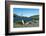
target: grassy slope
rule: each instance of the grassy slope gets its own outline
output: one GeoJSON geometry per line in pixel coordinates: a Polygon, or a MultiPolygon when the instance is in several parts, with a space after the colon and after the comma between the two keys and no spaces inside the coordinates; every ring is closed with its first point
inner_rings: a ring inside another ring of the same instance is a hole
{"type": "Polygon", "coordinates": [[[35,15],[33,16],[30,17],[35,20],[39,20],[39,15],[35,15]]]}

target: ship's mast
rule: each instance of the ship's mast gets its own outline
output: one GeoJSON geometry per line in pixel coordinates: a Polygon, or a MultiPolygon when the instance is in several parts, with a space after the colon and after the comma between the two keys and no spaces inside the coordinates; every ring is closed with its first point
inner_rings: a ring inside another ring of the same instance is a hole
{"type": "MultiPolygon", "coordinates": [[[[24,20],[22,18],[22,22],[24,25],[24,20]]],[[[21,16],[23,16],[23,12],[22,10],[21,16]]]]}

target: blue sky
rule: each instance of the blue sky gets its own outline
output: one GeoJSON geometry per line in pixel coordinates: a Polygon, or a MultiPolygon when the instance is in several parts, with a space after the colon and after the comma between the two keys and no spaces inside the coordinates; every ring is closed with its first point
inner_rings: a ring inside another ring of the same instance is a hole
{"type": "Polygon", "coordinates": [[[20,16],[24,16],[29,17],[35,15],[39,15],[39,9],[29,8],[13,8],[13,13],[19,15],[20,16]]]}

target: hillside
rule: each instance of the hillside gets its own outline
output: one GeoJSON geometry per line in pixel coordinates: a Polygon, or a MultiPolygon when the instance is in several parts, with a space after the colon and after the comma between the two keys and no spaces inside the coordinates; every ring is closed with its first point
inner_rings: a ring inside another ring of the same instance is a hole
{"type": "Polygon", "coordinates": [[[39,20],[39,15],[35,15],[30,17],[30,18],[34,19],[35,20],[39,20]]]}
{"type": "Polygon", "coordinates": [[[25,20],[29,20],[27,21],[32,20],[32,18],[21,16],[17,16],[19,15],[14,14],[13,18],[14,16],[14,20],[23,20],[21,19],[25,20]]]}
{"type": "Polygon", "coordinates": [[[14,16],[14,21],[21,21],[23,19],[25,21],[37,20],[39,20],[39,15],[30,16],[30,17],[19,16],[15,14],[14,14],[13,18],[14,16]]]}
{"type": "Polygon", "coordinates": [[[30,17],[19,16],[15,14],[14,14],[13,18],[14,16],[14,28],[25,27],[38,27],[39,25],[39,21],[38,18],[39,20],[39,15],[30,16],[30,17]],[[22,19],[24,20],[24,24],[23,26],[22,19]]]}

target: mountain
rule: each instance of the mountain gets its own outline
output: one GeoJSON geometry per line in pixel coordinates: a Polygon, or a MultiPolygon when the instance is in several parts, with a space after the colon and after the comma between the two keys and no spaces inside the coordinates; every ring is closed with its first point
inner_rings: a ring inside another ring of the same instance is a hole
{"type": "Polygon", "coordinates": [[[13,18],[14,16],[14,21],[19,21],[20,19],[20,22],[23,18],[24,21],[30,21],[34,19],[34,20],[38,20],[39,19],[39,15],[30,16],[30,17],[19,16],[15,14],[14,14],[13,18]]]}
{"type": "Polygon", "coordinates": [[[32,20],[32,18],[21,16],[17,16],[19,15],[14,14],[13,18],[14,16],[14,20],[22,20],[22,19],[26,21],[32,20]]]}

